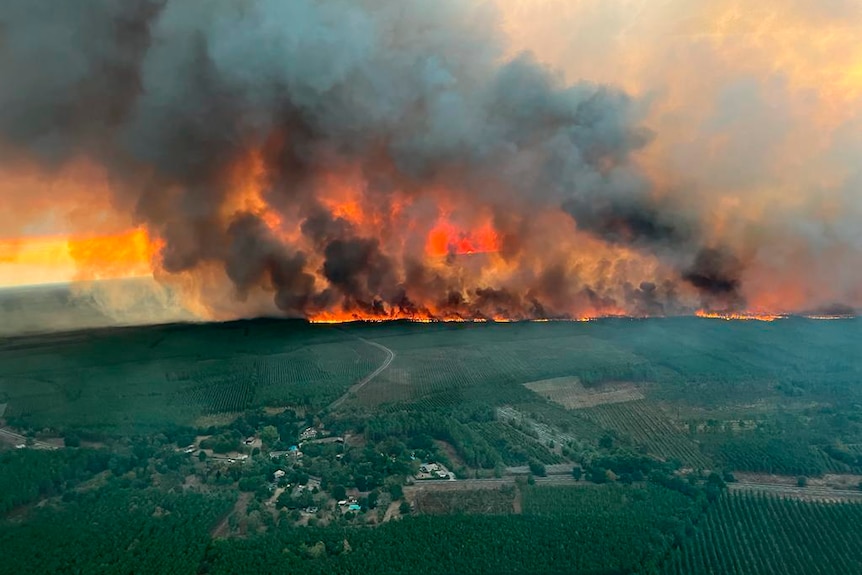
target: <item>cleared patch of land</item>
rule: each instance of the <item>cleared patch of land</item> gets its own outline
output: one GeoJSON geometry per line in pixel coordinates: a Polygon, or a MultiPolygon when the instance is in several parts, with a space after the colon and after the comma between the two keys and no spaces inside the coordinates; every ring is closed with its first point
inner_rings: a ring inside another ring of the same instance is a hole
{"type": "Polygon", "coordinates": [[[792,476],[758,473],[748,473],[740,472],[735,474],[736,481],[727,485],[731,491],[738,491],[760,493],[801,500],[827,502],[853,501],[862,502],[862,491],[859,487],[862,482],[862,476],[850,474],[827,474],[822,477],[805,478],[805,486],[800,486],[798,477],[792,476]]]}
{"type": "Polygon", "coordinates": [[[568,409],[578,409],[607,404],[620,403],[644,399],[643,395],[635,384],[624,382],[606,383],[596,387],[585,387],[578,377],[559,377],[525,383],[524,386],[543,397],[568,409]]]}
{"type": "Polygon", "coordinates": [[[443,514],[460,513],[483,514],[500,514],[513,512],[516,488],[513,484],[494,484],[485,489],[457,490],[448,490],[424,489],[415,491],[412,495],[414,508],[418,512],[426,514],[443,514]]]}
{"type": "Polygon", "coordinates": [[[813,486],[799,487],[781,484],[740,482],[728,484],[730,492],[746,492],[758,494],[767,494],[784,498],[808,501],[816,501],[824,503],[834,503],[846,501],[862,502],[862,492],[858,489],[836,489],[813,486]]]}

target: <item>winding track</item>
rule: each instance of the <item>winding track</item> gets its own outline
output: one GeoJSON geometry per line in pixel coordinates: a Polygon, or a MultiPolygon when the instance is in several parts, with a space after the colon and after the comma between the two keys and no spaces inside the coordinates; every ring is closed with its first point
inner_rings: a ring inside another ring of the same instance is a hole
{"type": "MultiPolygon", "coordinates": [[[[0,439],[12,442],[16,444],[25,444],[28,438],[5,428],[0,428],[0,439]]],[[[32,447],[38,449],[45,449],[52,450],[57,449],[57,446],[40,441],[32,441],[32,447]]]]}
{"type": "Polygon", "coordinates": [[[385,352],[387,356],[383,363],[371,373],[349,388],[345,393],[330,404],[328,409],[332,410],[337,409],[351,394],[355,394],[382,372],[389,367],[395,357],[395,352],[381,344],[361,338],[357,338],[361,341],[378,348],[385,352]]]}

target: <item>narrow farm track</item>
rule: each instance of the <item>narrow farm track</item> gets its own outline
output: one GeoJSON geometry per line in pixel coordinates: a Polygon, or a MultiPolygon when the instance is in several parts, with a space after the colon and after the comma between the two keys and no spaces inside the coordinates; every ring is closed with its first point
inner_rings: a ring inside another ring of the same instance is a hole
{"type": "MultiPolygon", "coordinates": [[[[0,440],[4,440],[18,444],[22,444],[26,443],[28,438],[24,436],[4,428],[0,428],[0,440]]],[[[39,449],[48,449],[50,450],[57,449],[57,445],[53,445],[40,441],[33,441],[32,447],[39,449]]]]}
{"type": "Polygon", "coordinates": [[[798,487],[780,484],[743,481],[728,483],[729,490],[735,492],[760,492],[790,498],[811,501],[833,502],[842,501],[862,501],[862,491],[850,489],[840,489],[812,486],[798,487]]]}
{"type": "Polygon", "coordinates": [[[336,409],[352,395],[354,395],[377,376],[390,366],[395,357],[395,352],[381,344],[361,338],[357,338],[361,341],[367,344],[379,348],[388,355],[381,365],[368,375],[352,386],[341,396],[332,402],[329,406],[330,411],[336,409]]]}
{"type": "Polygon", "coordinates": [[[399,507],[399,501],[392,501],[388,507],[382,520],[384,523],[389,521],[396,517],[396,514],[400,514],[399,507]]]}

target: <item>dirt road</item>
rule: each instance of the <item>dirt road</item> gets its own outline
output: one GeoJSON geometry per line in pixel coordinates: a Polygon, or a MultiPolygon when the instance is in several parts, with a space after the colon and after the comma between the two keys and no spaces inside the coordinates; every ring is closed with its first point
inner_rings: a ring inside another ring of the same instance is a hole
{"type": "Polygon", "coordinates": [[[862,501],[862,490],[838,489],[826,487],[808,486],[802,487],[773,483],[765,483],[745,481],[739,481],[727,484],[730,491],[742,491],[763,492],[790,498],[805,500],[827,502],[856,501],[862,501]]]}
{"type": "Polygon", "coordinates": [[[245,492],[240,494],[234,506],[214,528],[210,531],[211,537],[218,539],[228,537],[230,533],[229,524],[229,520],[231,516],[236,515],[239,517],[245,515],[247,507],[252,495],[253,494],[245,492]]]}
{"type": "Polygon", "coordinates": [[[383,518],[382,522],[387,522],[400,515],[399,506],[400,508],[400,501],[392,501],[388,507],[383,518]]]}
{"type": "Polygon", "coordinates": [[[358,338],[363,342],[378,348],[385,352],[387,356],[383,363],[371,373],[348,389],[345,393],[329,405],[330,410],[336,409],[347,399],[352,395],[354,395],[377,376],[390,366],[395,357],[395,353],[390,349],[378,343],[367,340],[363,338],[358,338]]]}
{"type": "MultiPolygon", "coordinates": [[[[24,436],[4,428],[0,428],[0,440],[17,445],[26,444],[28,438],[24,436]]],[[[58,446],[40,441],[33,441],[31,447],[38,449],[46,449],[53,450],[58,448],[58,446]]]]}
{"type": "MultiPolygon", "coordinates": [[[[470,479],[450,481],[442,480],[427,480],[417,481],[413,484],[404,487],[405,494],[412,494],[417,491],[426,490],[454,491],[461,490],[497,489],[506,484],[514,484],[517,479],[513,476],[497,478],[470,479]]],[[[585,481],[576,481],[573,476],[569,474],[543,477],[534,477],[535,483],[539,485],[549,486],[556,485],[588,486],[595,485],[585,481]]]]}

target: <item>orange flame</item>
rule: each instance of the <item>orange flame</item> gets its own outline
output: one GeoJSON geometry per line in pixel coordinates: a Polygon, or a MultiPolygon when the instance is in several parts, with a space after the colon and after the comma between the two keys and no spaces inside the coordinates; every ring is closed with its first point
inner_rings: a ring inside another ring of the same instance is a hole
{"type": "Polygon", "coordinates": [[[426,252],[430,257],[439,258],[452,253],[460,255],[482,253],[497,252],[500,248],[500,239],[496,231],[489,222],[472,231],[461,231],[445,217],[441,217],[429,233],[426,244],[426,252]]]}
{"type": "Polygon", "coordinates": [[[271,230],[275,232],[281,229],[283,224],[281,216],[270,206],[265,197],[265,192],[268,176],[262,150],[252,148],[229,168],[227,177],[231,187],[231,193],[224,207],[225,214],[227,218],[240,211],[250,212],[258,216],[271,230]]]}
{"type": "Polygon", "coordinates": [[[786,318],[786,315],[757,312],[716,312],[704,310],[698,310],[695,314],[697,317],[713,319],[719,319],[729,321],[754,321],[771,322],[777,320],[786,318]]]}

